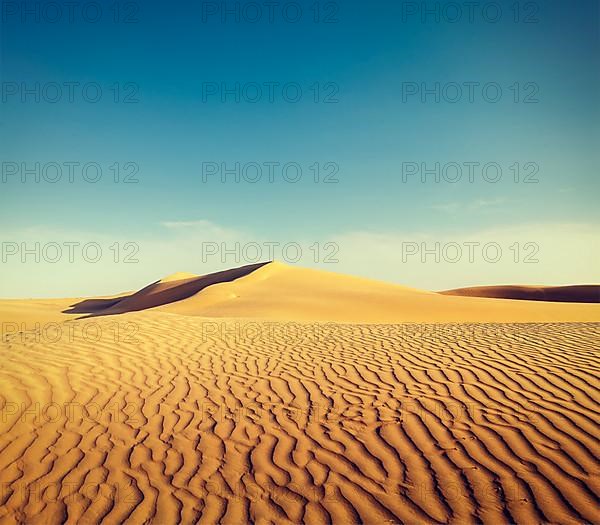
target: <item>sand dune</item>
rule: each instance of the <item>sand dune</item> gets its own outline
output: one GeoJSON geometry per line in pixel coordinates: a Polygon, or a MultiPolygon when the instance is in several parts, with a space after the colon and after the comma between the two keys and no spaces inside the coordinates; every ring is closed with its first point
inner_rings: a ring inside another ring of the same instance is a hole
{"type": "Polygon", "coordinates": [[[181,315],[230,318],[248,318],[279,321],[373,323],[434,322],[578,322],[600,320],[600,304],[569,305],[523,301],[492,300],[476,297],[455,297],[387,283],[329,272],[292,267],[278,262],[258,264],[202,276],[176,274],[152,284],[138,292],[109,299],[88,299],[74,303],[67,313],[98,315],[111,315],[154,308],[181,315]]]}
{"type": "Polygon", "coordinates": [[[448,296],[392,284],[322,271],[294,267],[275,262],[263,266],[246,276],[235,281],[216,285],[186,300],[166,306],[161,310],[186,315],[199,315],[209,317],[239,318],[252,317],[279,321],[352,322],[395,323],[414,322],[573,322],[600,320],[600,304],[571,305],[522,301],[493,300],[481,298],[448,296]]]}
{"type": "Polygon", "coordinates": [[[599,524],[597,499],[600,494],[598,356],[600,329],[598,305],[455,297],[322,272],[269,264],[210,276],[173,275],[139,291],[110,298],[50,301],[0,301],[0,316],[13,323],[0,342],[0,524],[96,523],[327,524],[524,523],[599,524]],[[544,320],[518,324],[478,320],[521,318],[544,320]],[[14,329],[25,319],[47,322],[33,329],[14,329]],[[461,315],[475,321],[455,324],[438,321],[461,315]],[[399,324],[403,321],[428,317],[434,321],[399,324]],[[322,323],[333,318],[355,322],[322,323]],[[551,323],[551,318],[581,322],[551,323]]]}
{"type": "Polygon", "coordinates": [[[442,294],[460,296],[494,298],[539,301],[563,302],[580,303],[600,303],[600,286],[596,285],[579,285],[575,286],[486,286],[462,288],[439,292],[442,294]]]}

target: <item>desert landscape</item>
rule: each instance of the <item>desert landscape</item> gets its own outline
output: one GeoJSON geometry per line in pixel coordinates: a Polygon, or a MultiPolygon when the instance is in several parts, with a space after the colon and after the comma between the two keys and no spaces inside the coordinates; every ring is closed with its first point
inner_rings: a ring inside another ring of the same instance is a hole
{"type": "Polygon", "coordinates": [[[0,524],[190,523],[223,524],[333,524],[600,523],[599,400],[600,287],[477,287],[438,293],[271,262],[204,275],[175,274],[139,290],[112,297],[0,301],[2,340],[0,344],[0,524]]]}

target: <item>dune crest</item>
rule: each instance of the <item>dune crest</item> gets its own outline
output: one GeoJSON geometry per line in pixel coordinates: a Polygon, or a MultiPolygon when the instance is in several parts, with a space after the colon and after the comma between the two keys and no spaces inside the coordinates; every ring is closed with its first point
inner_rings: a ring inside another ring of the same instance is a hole
{"type": "MultiPolygon", "coordinates": [[[[156,306],[158,311],[195,316],[225,318],[251,318],[284,321],[366,323],[439,322],[583,322],[600,320],[600,305],[584,304],[578,305],[451,296],[373,280],[319,270],[296,267],[277,262],[271,262],[242,272],[238,278],[223,280],[221,272],[203,277],[213,283],[194,293],[185,295],[183,299],[156,306]]],[[[176,281],[173,286],[189,289],[190,285],[187,281],[176,281]]]]}
{"type": "Polygon", "coordinates": [[[187,273],[177,273],[160,280],[130,295],[106,300],[87,299],[76,304],[67,313],[86,313],[93,316],[118,314],[149,309],[179,315],[224,318],[247,318],[282,321],[364,323],[444,322],[587,322],[600,320],[600,304],[564,304],[535,301],[517,301],[500,298],[491,299],[471,296],[477,294],[444,292],[436,293],[378,281],[319,270],[296,267],[277,262],[269,262],[250,265],[201,276],[187,273]]]}
{"type": "Polygon", "coordinates": [[[163,283],[167,283],[184,280],[196,278],[200,277],[199,275],[187,272],[177,272],[167,276],[163,278],[158,282],[163,283]]]}
{"type": "Polygon", "coordinates": [[[278,262],[265,262],[199,276],[189,273],[175,273],[155,282],[136,292],[111,297],[74,300],[0,300],[0,314],[5,320],[18,321],[30,327],[32,320],[43,322],[73,319],[73,315],[94,317],[148,310],[157,313],[187,316],[305,322],[374,323],[518,323],[543,322],[600,322],[600,303],[584,300],[593,298],[595,287],[585,286],[543,292],[547,299],[551,294],[556,302],[540,301],[538,287],[481,287],[446,291],[438,293],[352,276],[291,266],[278,262]],[[560,302],[566,293],[570,299],[577,293],[582,302],[574,303],[560,302]],[[526,294],[516,298],[517,292],[526,294]]]}

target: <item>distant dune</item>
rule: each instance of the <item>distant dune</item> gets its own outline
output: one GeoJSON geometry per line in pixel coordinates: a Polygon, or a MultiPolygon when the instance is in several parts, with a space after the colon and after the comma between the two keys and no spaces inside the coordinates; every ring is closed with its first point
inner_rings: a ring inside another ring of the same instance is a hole
{"type": "Polygon", "coordinates": [[[600,285],[553,286],[485,286],[461,288],[439,292],[442,294],[467,297],[479,297],[537,301],[563,302],[578,303],[600,303],[600,285]]]}
{"type": "Polygon", "coordinates": [[[173,274],[138,291],[111,297],[79,299],[0,301],[0,524],[155,524],[290,525],[477,524],[598,523],[600,404],[599,373],[600,305],[444,295],[355,277],[268,262],[206,275],[173,274]]]}

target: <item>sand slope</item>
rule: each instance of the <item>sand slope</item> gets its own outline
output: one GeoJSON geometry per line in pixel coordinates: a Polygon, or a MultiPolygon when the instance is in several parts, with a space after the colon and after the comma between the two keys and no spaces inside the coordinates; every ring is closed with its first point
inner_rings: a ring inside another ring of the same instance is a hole
{"type": "Polygon", "coordinates": [[[187,315],[198,315],[210,317],[250,317],[274,320],[395,323],[410,322],[559,322],[600,321],[600,304],[581,304],[573,305],[524,301],[512,301],[467,297],[454,297],[366,279],[317,270],[298,268],[275,262],[264,266],[236,281],[216,285],[186,300],[163,307],[162,310],[187,315]]]}
{"type": "Polygon", "coordinates": [[[13,323],[0,340],[0,524],[140,524],[350,524],[599,523],[600,467],[598,438],[600,427],[600,322],[550,323],[550,319],[598,320],[598,305],[553,303],[448,296],[345,276],[272,264],[209,276],[173,275],[138,292],[87,300],[0,301],[0,316],[13,323]],[[478,322],[488,318],[517,320],[522,324],[478,322]],[[473,319],[475,323],[446,324],[442,319],[473,319]],[[426,323],[392,324],[407,319],[434,319],[426,323]],[[334,319],[361,320],[350,323],[322,323],[334,319]],[[541,322],[521,323],[539,317],[541,322]]]}

